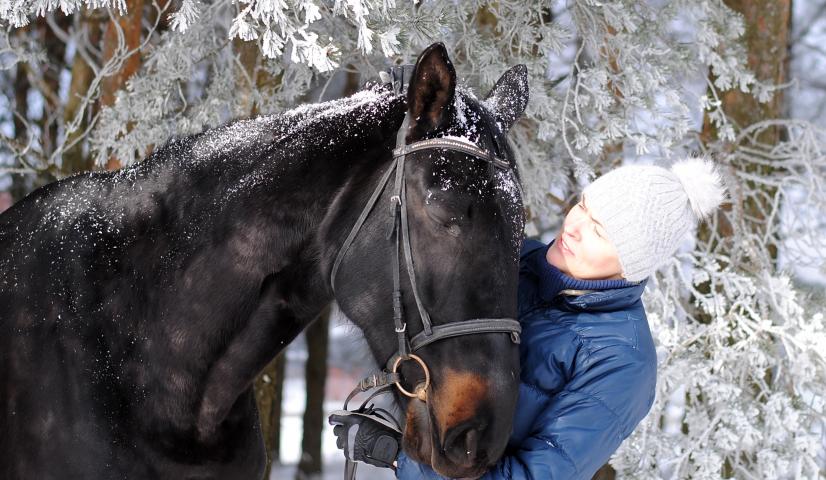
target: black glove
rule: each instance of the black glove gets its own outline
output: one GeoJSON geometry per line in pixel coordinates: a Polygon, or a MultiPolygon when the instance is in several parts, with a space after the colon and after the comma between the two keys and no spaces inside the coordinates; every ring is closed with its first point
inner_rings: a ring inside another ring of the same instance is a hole
{"type": "MultiPolygon", "coordinates": [[[[337,447],[343,449],[346,457],[351,461],[367,463],[378,467],[392,468],[400,449],[402,435],[399,427],[372,407],[367,407],[355,411],[341,410],[333,412],[329,417],[329,423],[334,426],[333,432],[337,437],[337,447]]],[[[385,412],[386,417],[391,417],[385,412]]]]}

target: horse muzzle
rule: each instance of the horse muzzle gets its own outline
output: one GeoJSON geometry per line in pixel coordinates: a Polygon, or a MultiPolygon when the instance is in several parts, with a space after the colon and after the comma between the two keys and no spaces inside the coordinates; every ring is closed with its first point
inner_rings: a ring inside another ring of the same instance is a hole
{"type": "Polygon", "coordinates": [[[435,376],[432,384],[427,393],[427,402],[412,397],[407,404],[403,449],[410,457],[421,463],[429,464],[439,474],[453,478],[478,478],[500,457],[504,450],[510,434],[512,414],[516,399],[514,393],[505,394],[497,389],[491,389],[488,380],[480,375],[446,368],[440,374],[435,376]]]}

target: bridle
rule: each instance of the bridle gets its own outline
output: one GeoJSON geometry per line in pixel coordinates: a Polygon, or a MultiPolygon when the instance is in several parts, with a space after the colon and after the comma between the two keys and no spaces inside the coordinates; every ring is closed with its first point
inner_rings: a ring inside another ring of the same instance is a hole
{"type": "MultiPolygon", "coordinates": [[[[464,153],[477,160],[486,162],[500,170],[508,171],[512,169],[508,162],[462,138],[452,137],[427,139],[405,145],[405,138],[409,121],[408,112],[398,132],[391,165],[382,175],[376,187],[338,252],[332,267],[330,278],[331,287],[335,292],[335,281],[340,265],[392,176],[395,172],[390,200],[393,205],[391,211],[392,223],[387,235],[388,241],[392,236],[395,241],[393,257],[393,292],[392,296],[394,329],[398,339],[398,350],[387,362],[386,368],[361,380],[345,401],[344,409],[355,395],[373,389],[378,389],[368,399],[394,385],[406,396],[427,402],[427,392],[430,385],[430,372],[422,358],[415,354],[418,350],[437,341],[459,336],[489,333],[508,333],[513,343],[519,343],[521,330],[519,322],[512,318],[476,318],[440,325],[432,325],[431,319],[421,300],[417,286],[410,241],[405,182],[405,160],[410,153],[428,150],[449,150],[464,153]],[[423,331],[408,340],[407,326],[403,318],[402,295],[400,284],[401,270],[400,251],[403,251],[405,265],[416,306],[423,325],[423,331]],[[400,364],[411,360],[417,363],[425,374],[425,381],[410,392],[401,383],[400,364]]],[[[390,74],[394,90],[398,93],[404,93],[404,69],[412,66],[391,67],[390,74]]]]}

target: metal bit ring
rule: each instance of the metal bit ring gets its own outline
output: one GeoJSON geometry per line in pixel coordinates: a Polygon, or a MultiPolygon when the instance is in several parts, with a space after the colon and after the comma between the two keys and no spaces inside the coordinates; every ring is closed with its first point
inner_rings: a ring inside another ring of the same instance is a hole
{"type": "MultiPolygon", "coordinates": [[[[400,392],[405,395],[412,398],[417,398],[423,401],[426,401],[427,395],[427,390],[430,385],[430,373],[424,361],[418,356],[414,354],[409,354],[407,360],[413,360],[417,362],[425,373],[425,380],[424,385],[420,384],[415,388],[416,392],[412,393],[405,389],[400,381],[395,383],[400,392]]],[[[392,368],[392,373],[397,373],[399,366],[404,359],[402,357],[398,357],[395,361],[392,368]]]]}

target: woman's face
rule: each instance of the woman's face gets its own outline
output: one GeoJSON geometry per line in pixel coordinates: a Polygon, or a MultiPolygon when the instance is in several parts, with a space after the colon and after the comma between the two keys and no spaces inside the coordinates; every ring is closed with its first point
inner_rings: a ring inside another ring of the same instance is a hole
{"type": "Polygon", "coordinates": [[[583,196],[582,201],[571,209],[564,220],[563,226],[554,243],[547,251],[547,261],[571,277],[584,280],[613,279],[622,279],[622,269],[616,249],[609,239],[602,225],[593,218],[588,209],[587,199],[583,196]]]}

